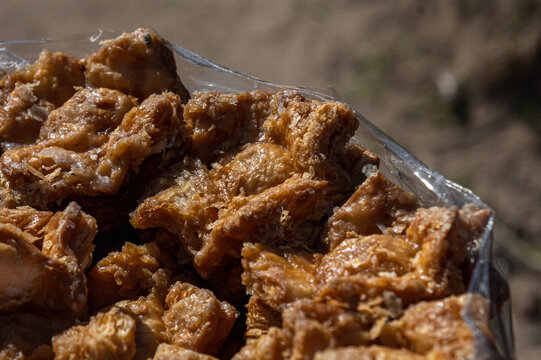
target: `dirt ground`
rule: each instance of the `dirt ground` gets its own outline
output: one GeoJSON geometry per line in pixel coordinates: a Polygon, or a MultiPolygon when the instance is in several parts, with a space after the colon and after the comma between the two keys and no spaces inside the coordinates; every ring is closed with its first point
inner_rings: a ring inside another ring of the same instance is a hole
{"type": "Polygon", "coordinates": [[[171,41],[226,66],[275,83],[304,86],[330,86],[362,114],[431,167],[453,180],[471,189],[497,212],[495,251],[511,283],[517,359],[537,359],[541,350],[541,224],[541,46],[541,2],[533,0],[424,1],[420,0],[390,1],[319,0],[229,1],[187,0],[87,1],[50,0],[46,2],[35,0],[1,0],[0,5],[0,40],[44,38],[91,32],[99,28],[126,31],[142,26],[153,28],[171,41]]]}

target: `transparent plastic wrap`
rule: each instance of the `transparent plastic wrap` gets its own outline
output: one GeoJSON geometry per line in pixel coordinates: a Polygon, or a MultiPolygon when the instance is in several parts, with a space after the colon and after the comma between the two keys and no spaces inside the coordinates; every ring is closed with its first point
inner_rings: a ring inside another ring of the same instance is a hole
{"type": "MultiPolygon", "coordinates": [[[[386,135],[352,108],[358,118],[359,126],[354,140],[380,157],[380,170],[396,184],[402,188],[415,194],[423,206],[456,206],[461,207],[467,204],[473,204],[480,208],[489,208],[479,197],[469,190],[445,178],[437,172],[429,168],[386,135]]],[[[514,359],[514,343],[512,330],[509,287],[505,279],[495,263],[492,252],[494,221],[493,213],[484,232],[473,248],[469,249],[469,263],[472,275],[467,292],[480,294],[489,300],[489,332],[472,319],[476,318],[468,315],[468,311],[473,311],[473,306],[467,306],[465,319],[475,334],[475,359],[514,359]]],[[[245,92],[254,90],[275,91],[282,89],[292,89],[311,99],[343,101],[332,89],[320,90],[283,86],[264,81],[218,65],[180,46],[172,45],[176,60],[178,73],[185,87],[191,92],[198,90],[211,90],[229,93],[245,92]]],[[[0,75],[36,60],[41,50],[45,48],[50,51],[61,51],[74,56],[83,57],[97,50],[101,41],[116,37],[119,33],[100,30],[93,34],[81,34],[54,40],[50,39],[0,42],[0,75]]]]}

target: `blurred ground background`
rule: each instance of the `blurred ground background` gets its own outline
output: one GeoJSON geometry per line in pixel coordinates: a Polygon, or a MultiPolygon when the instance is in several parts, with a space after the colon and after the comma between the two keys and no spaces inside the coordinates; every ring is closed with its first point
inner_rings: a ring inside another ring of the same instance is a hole
{"type": "Polygon", "coordinates": [[[99,28],[126,31],[142,26],[153,28],[172,42],[183,46],[223,65],[275,83],[304,86],[331,86],[352,106],[427,164],[451,179],[471,189],[496,210],[497,218],[495,251],[510,281],[512,293],[517,359],[538,359],[541,350],[541,196],[541,2],[534,0],[377,1],[327,0],[220,1],[200,0],[109,1],[37,0],[1,0],[0,5],[0,40],[33,39],[91,32],[99,28]]]}

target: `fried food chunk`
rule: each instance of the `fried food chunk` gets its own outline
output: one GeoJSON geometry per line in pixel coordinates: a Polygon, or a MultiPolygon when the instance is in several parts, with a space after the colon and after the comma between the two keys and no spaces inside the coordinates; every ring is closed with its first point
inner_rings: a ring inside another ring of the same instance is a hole
{"type": "Polygon", "coordinates": [[[16,70],[11,74],[6,75],[0,82],[0,87],[6,91],[13,91],[20,84],[30,84],[34,95],[39,99],[43,99],[52,103],[56,107],[61,105],[75,93],[75,87],[84,85],[84,67],[81,60],[63,53],[59,52],[52,53],[43,49],[35,63],[16,70]]]}
{"type": "Polygon", "coordinates": [[[332,205],[332,200],[327,197],[328,182],[308,179],[295,175],[277,186],[272,187],[256,195],[236,197],[219,215],[219,219],[212,224],[212,229],[204,240],[202,248],[196,255],[194,259],[195,266],[199,273],[204,276],[218,269],[227,257],[239,257],[243,243],[250,241],[279,245],[284,244],[291,246],[310,246],[317,235],[319,229],[317,223],[327,212],[332,205]]]}
{"type": "Polygon", "coordinates": [[[52,112],[42,126],[36,143],[45,146],[54,146],[77,152],[85,152],[92,149],[98,148],[107,142],[111,133],[121,122],[125,114],[137,104],[133,99],[121,92],[104,88],[90,90],[84,89],[79,90],[59,108],[52,112]]]}
{"type": "Polygon", "coordinates": [[[92,241],[97,231],[95,220],[90,216],[83,213],[76,203],[70,203],[66,209],[53,215],[42,230],[44,234],[42,248],[38,248],[36,238],[12,224],[8,223],[0,224],[0,271],[3,275],[0,279],[0,310],[7,310],[26,307],[34,311],[69,311],[76,313],[82,310],[86,303],[87,293],[85,271],[91,263],[93,246],[92,241]]]}
{"type": "Polygon", "coordinates": [[[56,359],[118,359],[127,360],[132,359],[135,353],[135,339],[136,321],[130,316],[118,308],[114,307],[107,312],[101,312],[91,318],[88,324],[74,326],[60,334],[52,337],[52,344],[56,359]]]}
{"type": "MultiPolygon", "coordinates": [[[[126,113],[121,122],[100,147],[81,152],[70,150],[75,144],[68,144],[68,149],[43,144],[30,146],[5,152],[0,159],[0,192],[3,206],[12,207],[24,204],[40,208],[46,208],[53,203],[72,195],[92,195],[116,193],[125,180],[130,170],[135,169],[150,155],[159,153],[173,145],[181,131],[182,106],[178,97],[170,92],[159,95],[153,95],[146,99],[142,104],[126,113]]],[[[84,98],[95,106],[99,103],[90,96],[84,98]]],[[[47,138],[54,142],[63,140],[54,140],[53,131],[46,134],[47,138]]],[[[113,117],[119,116],[117,110],[108,111],[108,116],[113,117]]],[[[114,94],[109,91],[101,92],[93,90],[95,95],[114,94]]],[[[97,140],[93,139],[99,143],[105,139],[97,140]]],[[[92,126],[96,131],[100,128],[92,126]]],[[[72,106],[69,102],[66,107],[72,106]]]]}
{"type": "Polygon", "coordinates": [[[153,358],[153,360],[218,360],[215,357],[178,346],[163,343],[159,345],[153,358]]]}
{"type": "Polygon", "coordinates": [[[405,236],[374,235],[347,239],[332,251],[324,256],[315,276],[320,285],[318,297],[327,301],[336,301],[350,308],[363,307],[370,303],[370,308],[379,303],[395,318],[400,312],[398,308],[422,300],[430,300],[464,292],[466,288],[460,268],[466,258],[467,250],[481,233],[490,216],[490,211],[478,210],[467,206],[460,210],[455,207],[449,208],[433,208],[417,210],[405,236]]]}
{"type": "Polygon", "coordinates": [[[162,318],[164,310],[162,302],[156,294],[152,293],[145,297],[140,297],[136,300],[126,300],[118,302],[114,306],[120,308],[134,318],[136,322],[135,338],[136,348],[136,352],[133,360],[145,360],[151,358],[160,344],[166,341],[165,332],[165,326],[162,318]]]}
{"type": "Polygon", "coordinates": [[[163,316],[163,320],[166,328],[166,336],[169,343],[189,349],[208,354],[216,354],[227,337],[236,319],[236,313],[235,308],[226,302],[218,300],[210,290],[197,288],[196,286],[186,283],[177,282],[171,288],[166,298],[166,309],[163,316]]]}
{"type": "Polygon", "coordinates": [[[235,94],[227,94],[215,92],[194,92],[192,97],[185,106],[184,117],[189,134],[190,144],[188,152],[192,157],[200,159],[206,164],[210,164],[217,160],[221,155],[243,145],[256,142],[262,135],[264,131],[262,125],[272,110],[272,104],[273,94],[259,91],[254,91],[249,93],[235,94]]]}
{"type": "Polygon", "coordinates": [[[242,278],[249,294],[258,298],[279,314],[287,308],[290,304],[299,299],[312,298],[315,292],[315,283],[313,275],[321,255],[311,253],[305,250],[283,249],[278,249],[260,244],[246,243],[242,251],[242,263],[244,270],[242,278]]]}
{"type": "Polygon", "coordinates": [[[340,243],[334,250],[324,255],[319,265],[315,271],[315,277],[318,284],[324,284],[338,277],[360,274],[368,276],[401,276],[413,269],[412,260],[419,250],[418,246],[407,241],[404,236],[393,236],[378,234],[375,235],[347,238],[340,243]]]}
{"type": "Polygon", "coordinates": [[[171,274],[168,268],[173,263],[172,259],[153,242],[138,246],[126,241],[120,252],[112,252],[97,263],[87,275],[89,292],[88,303],[92,309],[98,309],[104,306],[109,305],[121,300],[133,300],[150,292],[160,295],[168,289],[171,274]]]}
{"type": "Polygon", "coordinates": [[[337,209],[327,222],[324,234],[321,239],[326,248],[332,250],[338,246],[341,241],[348,237],[352,237],[356,235],[365,235],[378,234],[384,232],[390,234],[403,234],[409,225],[418,205],[416,198],[411,194],[405,192],[390,182],[379,171],[367,178],[364,182],[347,201],[344,205],[337,209]]]}
{"type": "Polygon", "coordinates": [[[130,33],[125,33],[113,40],[105,41],[99,51],[87,57],[84,61],[86,69],[85,73],[86,85],[93,88],[103,87],[118,90],[143,100],[153,94],[159,94],[165,91],[170,91],[180,96],[183,102],[187,101],[190,95],[181,82],[176,72],[176,66],[173,54],[167,41],[160,37],[152,31],[147,29],[138,29],[130,33]]]}
{"type": "Polygon", "coordinates": [[[374,345],[372,346],[346,347],[335,349],[327,350],[316,353],[313,359],[316,360],[422,360],[426,359],[425,357],[405,349],[396,349],[374,345]]]}
{"type": "Polygon", "coordinates": [[[356,117],[344,104],[336,102],[324,102],[306,99],[298,93],[287,91],[282,91],[273,95],[273,111],[262,126],[266,129],[265,137],[273,142],[283,146],[290,152],[296,169],[300,172],[306,172],[315,174],[316,178],[328,180],[342,192],[351,186],[349,176],[340,165],[340,159],[345,156],[347,143],[354,133],[358,125],[356,117]]]}
{"type": "Polygon", "coordinates": [[[0,105],[0,148],[2,152],[14,148],[34,143],[38,137],[40,129],[43,123],[54,108],[53,104],[45,100],[37,98],[32,91],[32,86],[27,84],[21,84],[16,87],[6,98],[0,105]]]}
{"type": "Polygon", "coordinates": [[[487,328],[488,318],[487,301],[479,295],[469,294],[458,296],[451,296],[441,300],[420,303],[410,306],[401,318],[389,324],[390,334],[394,332],[395,340],[383,339],[384,342],[396,343],[420,354],[426,354],[427,358],[442,359],[459,359],[474,358],[474,333],[464,318],[466,316],[467,306],[473,307],[467,314],[474,317],[470,319],[479,323],[482,327],[487,328]]]}
{"type": "Polygon", "coordinates": [[[232,360],[281,360],[288,359],[291,352],[290,351],[291,341],[284,330],[277,327],[271,327],[268,332],[255,339],[248,339],[245,346],[242,347],[240,351],[233,356],[232,360]]]}
{"type": "Polygon", "coordinates": [[[50,220],[53,215],[53,212],[47,211],[40,211],[28,206],[22,206],[13,209],[1,208],[0,211],[0,223],[7,223],[15,225],[24,232],[28,233],[35,238],[34,244],[39,248],[41,248],[43,242],[44,232],[43,230],[50,220]]]}
{"type": "Polygon", "coordinates": [[[79,59],[60,53],[53,53],[43,50],[35,63],[16,70],[14,73],[4,76],[0,81],[0,147],[4,150],[26,144],[32,144],[39,135],[40,127],[53,109],[61,105],[75,93],[75,87],[84,85],[84,66],[79,59]]]}

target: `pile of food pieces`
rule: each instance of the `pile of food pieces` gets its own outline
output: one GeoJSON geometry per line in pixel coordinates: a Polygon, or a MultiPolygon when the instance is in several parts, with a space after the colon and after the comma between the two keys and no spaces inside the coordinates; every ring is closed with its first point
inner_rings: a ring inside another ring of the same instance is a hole
{"type": "Polygon", "coordinates": [[[188,93],[177,74],[174,56],[167,42],[149,30],[140,29],[103,43],[98,51],[83,59],[44,50],[37,61],[1,77],[0,92],[0,359],[404,359],[462,359],[475,357],[474,336],[464,317],[486,328],[488,302],[479,295],[465,293],[471,276],[467,252],[484,231],[491,212],[471,206],[423,208],[415,197],[394,185],[378,171],[378,157],[352,140],[359,121],[343,103],[311,100],[291,90],[230,94],[207,91],[188,93]]]}

